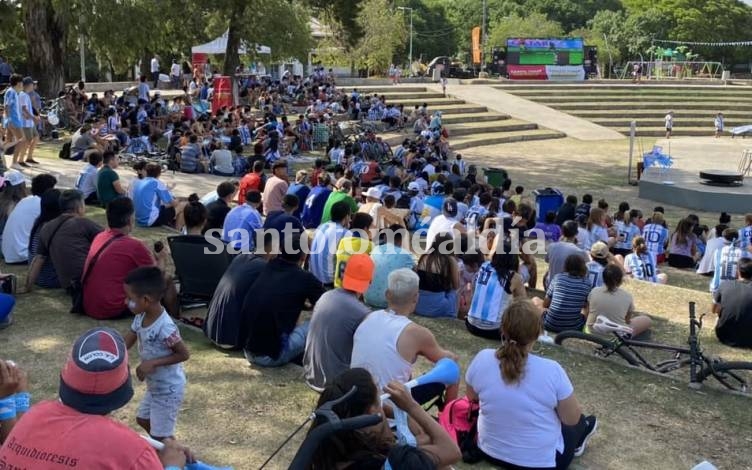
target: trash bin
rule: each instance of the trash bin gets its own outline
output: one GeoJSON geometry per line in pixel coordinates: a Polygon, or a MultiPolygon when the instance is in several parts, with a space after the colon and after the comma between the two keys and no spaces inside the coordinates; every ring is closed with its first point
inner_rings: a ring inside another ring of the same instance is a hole
{"type": "Polygon", "coordinates": [[[508,179],[508,174],[505,169],[497,168],[490,168],[483,168],[488,184],[494,187],[501,187],[504,181],[508,179]]]}
{"type": "Polygon", "coordinates": [[[558,189],[548,188],[533,190],[536,206],[537,222],[545,222],[546,212],[551,211],[556,212],[563,205],[564,199],[562,193],[558,189]]]}

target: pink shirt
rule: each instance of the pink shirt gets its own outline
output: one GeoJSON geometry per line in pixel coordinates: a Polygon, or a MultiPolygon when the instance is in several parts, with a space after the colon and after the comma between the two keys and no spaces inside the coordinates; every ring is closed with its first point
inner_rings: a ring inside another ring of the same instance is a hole
{"type": "Polygon", "coordinates": [[[283,199],[287,192],[289,186],[288,182],[276,176],[273,176],[267,180],[263,194],[262,199],[264,206],[264,213],[268,214],[273,211],[281,211],[283,199]]]}

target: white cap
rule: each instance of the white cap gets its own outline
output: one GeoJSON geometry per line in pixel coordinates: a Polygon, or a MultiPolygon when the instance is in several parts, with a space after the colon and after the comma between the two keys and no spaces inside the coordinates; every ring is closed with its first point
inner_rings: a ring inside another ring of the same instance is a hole
{"type": "Polygon", "coordinates": [[[407,188],[408,188],[409,191],[420,191],[420,186],[416,181],[415,183],[414,181],[409,183],[407,188]]]}
{"type": "Polygon", "coordinates": [[[380,200],[382,195],[380,190],[376,187],[370,187],[364,194],[365,197],[373,198],[378,199],[380,200]]]}
{"type": "Polygon", "coordinates": [[[3,182],[7,182],[9,185],[14,186],[20,185],[25,183],[25,179],[22,173],[16,170],[11,170],[6,171],[3,176],[3,182]]]}

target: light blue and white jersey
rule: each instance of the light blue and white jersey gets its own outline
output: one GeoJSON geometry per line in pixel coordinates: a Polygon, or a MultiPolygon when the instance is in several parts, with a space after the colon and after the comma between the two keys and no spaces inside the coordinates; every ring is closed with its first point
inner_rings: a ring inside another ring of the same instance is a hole
{"type": "Polygon", "coordinates": [[[625,257],[625,270],[627,274],[631,274],[634,279],[656,283],[657,281],[657,266],[655,253],[647,252],[642,254],[631,253],[625,257]]]}
{"type": "Polygon", "coordinates": [[[604,284],[603,279],[603,272],[605,267],[596,261],[592,260],[587,263],[588,277],[587,277],[591,284],[591,288],[599,287],[604,284]]]}
{"type": "Polygon", "coordinates": [[[174,198],[165,184],[161,181],[151,177],[147,177],[134,181],[132,190],[136,221],[139,226],[150,226],[156,222],[159,216],[161,206],[171,204],[174,198]]]}
{"type": "Polygon", "coordinates": [[[475,206],[469,209],[465,217],[466,226],[468,231],[480,231],[483,226],[479,226],[479,222],[488,215],[488,209],[483,206],[475,206]]]}
{"type": "Polygon", "coordinates": [[[309,269],[319,281],[325,284],[333,284],[336,259],[336,254],[338,245],[341,239],[346,236],[351,236],[350,231],[344,227],[334,222],[330,221],[318,227],[315,232],[311,246],[311,250],[309,264],[309,269]]]}
{"type": "Polygon", "coordinates": [[[740,249],[750,251],[750,245],[752,245],[752,225],[743,228],[739,230],[740,249]]]}
{"type": "Polygon", "coordinates": [[[647,250],[657,256],[663,254],[665,250],[666,243],[668,240],[669,232],[667,228],[659,224],[647,224],[643,229],[642,235],[646,242],[647,250]]]}
{"type": "Polygon", "coordinates": [[[738,247],[737,242],[733,242],[724,246],[715,252],[715,268],[713,277],[710,283],[710,292],[715,292],[719,287],[722,281],[731,280],[737,280],[739,269],[739,260],[743,257],[745,252],[738,247]]]}
{"type": "Polygon", "coordinates": [[[638,226],[632,223],[628,224],[623,221],[616,221],[614,225],[617,231],[615,248],[622,250],[632,250],[632,240],[641,234],[638,226]]]}
{"type": "Polygon", "coordinates": [[[512,298],[512,294],[508,292],[510,288],[509,284],[513,276],[512,272],[501,280],[491,262],[485,262],[480,268],[476,276],[475,288],[467,318],[469,323],[478,328],[488,330],[500,328],[503,313],[512,298]]]}
{"type": "Polygon", "coordinates": [[[603,242],[608,244],[608,238],[609,238],[607,229],[604,227],[599,225],[597,226],[593,226],[589,232],[589,243],[586,249],[589,250],[592,245],[599,241],[603,241],[603,242]]]}

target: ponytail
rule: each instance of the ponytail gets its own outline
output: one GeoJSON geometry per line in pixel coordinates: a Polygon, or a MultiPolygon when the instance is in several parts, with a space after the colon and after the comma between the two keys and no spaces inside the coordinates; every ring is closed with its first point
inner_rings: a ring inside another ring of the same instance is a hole
{"type": "Polygon", "coordinates": [[[515,384],[520,382],[527,358],[527,346],[518,344],[515,340],[510,340],[506,339],[497,351],[496,356],[500,363],[502,378],[506,384],[515,384]]]}

